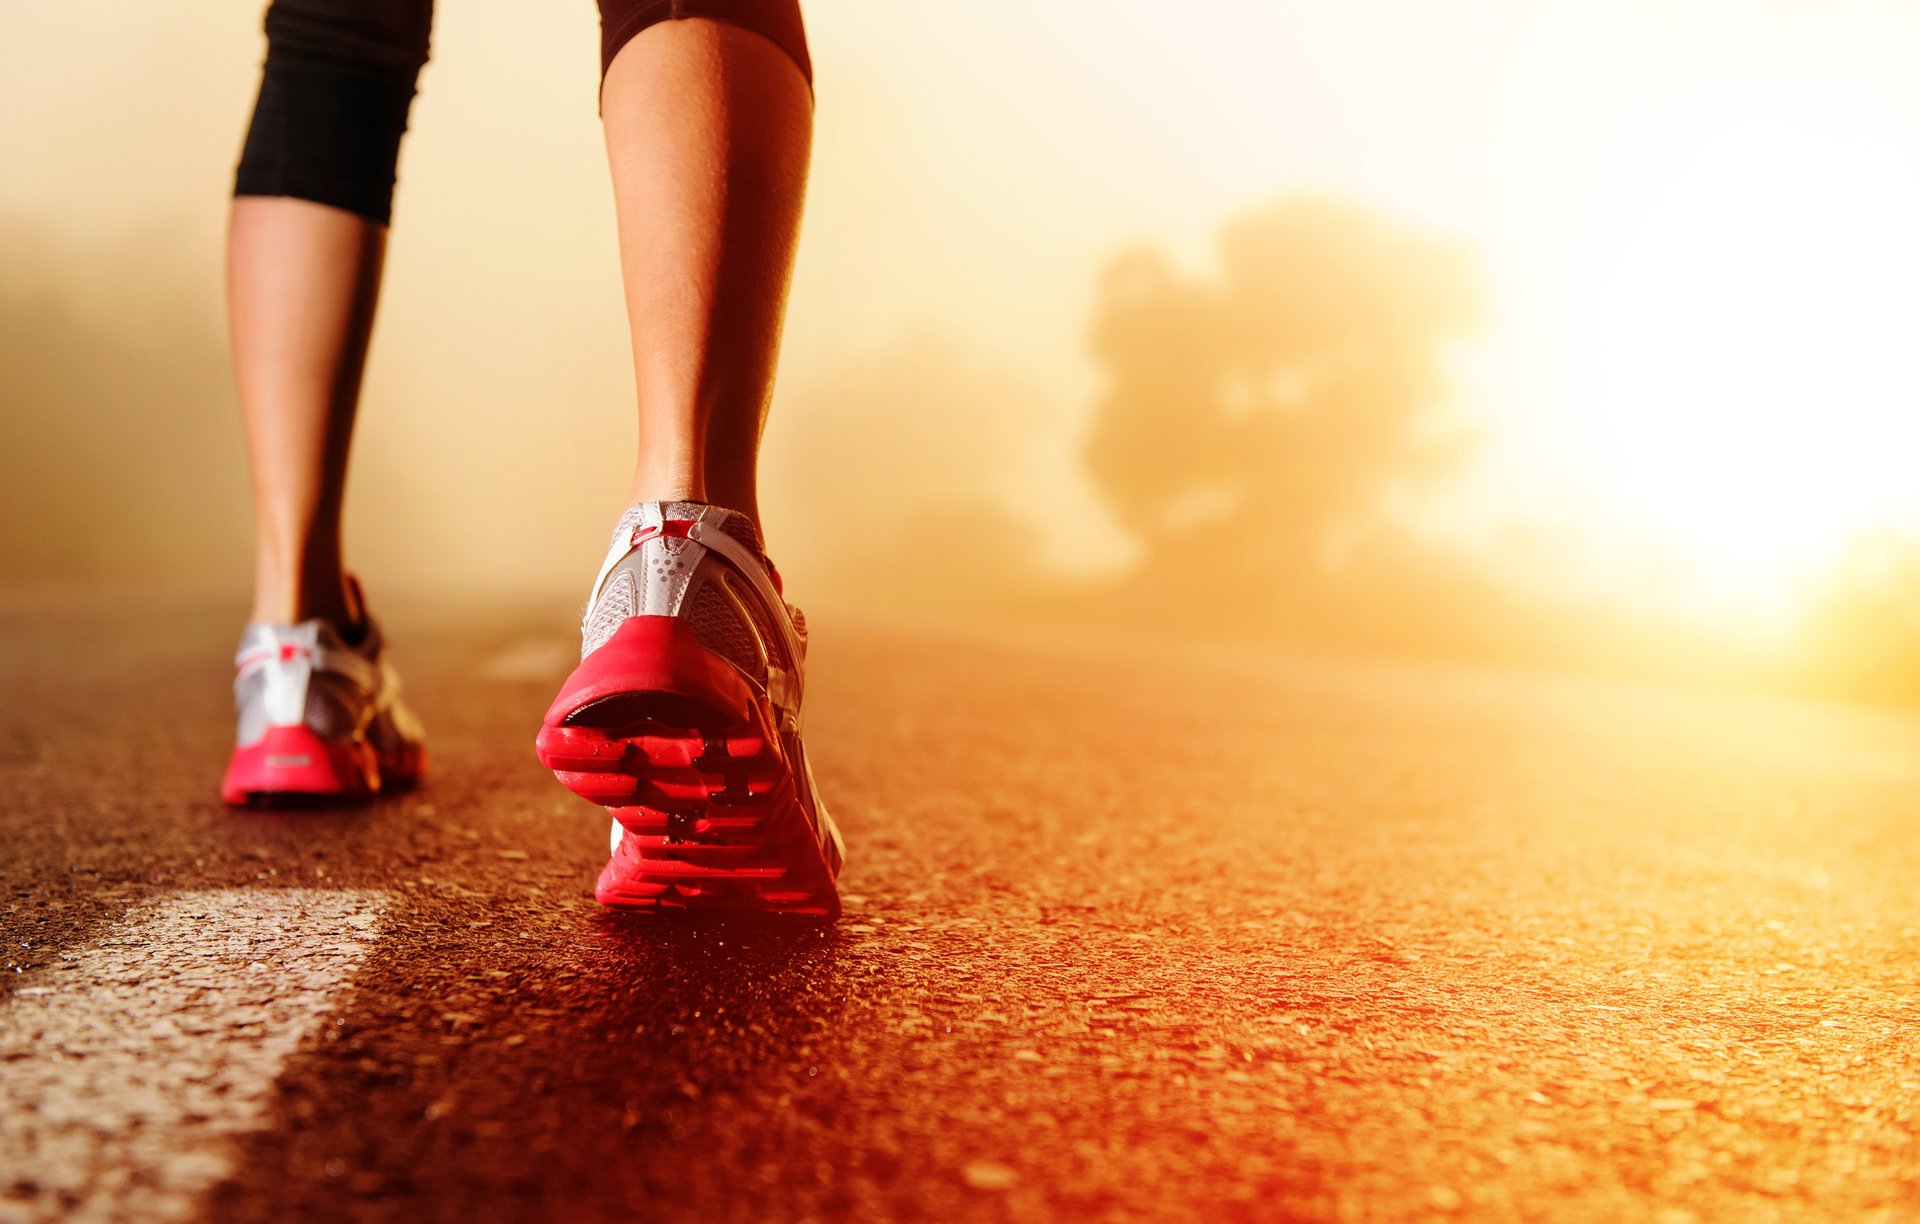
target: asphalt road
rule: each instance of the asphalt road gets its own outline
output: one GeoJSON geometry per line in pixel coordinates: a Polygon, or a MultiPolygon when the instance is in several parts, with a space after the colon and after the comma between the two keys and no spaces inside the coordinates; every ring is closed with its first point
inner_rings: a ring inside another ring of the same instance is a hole
{"type": "Polygon", "coordinates": [[[1303,662],[1241,650],[1173,651],[1115,642],[963,641],[818,623],[808,719],[817,773],[850,842],[846,917],[832,929],[654,920],[601,914],[589,898],[605,821],[538,769],[529,742],[568,652],[568,610],[389,614],[401,666],[431,733],[436,770],[424,790],[361,810],[228,814],[214,796],[228,736],[226,610],[13,599],[0,608],[0,1220],[1073,1219],[1899,1220],[1920,1215],[1920,720],[1905,715],[1461,669],[1303,662]]]}

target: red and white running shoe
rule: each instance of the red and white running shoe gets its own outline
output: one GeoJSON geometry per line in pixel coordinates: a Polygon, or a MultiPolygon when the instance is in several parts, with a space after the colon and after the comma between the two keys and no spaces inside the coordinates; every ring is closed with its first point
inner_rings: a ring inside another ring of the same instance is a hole
{"type": "Polygon", "coordinates": [[[612,810],[612,857],[597,879],[596,898],[615,908],[777,912],[833,918],[840,910],[835,881],[844,856],[841,837],[816,793],[801,741],[802,680],[807,640],[804,618],[786,602],[751,519],[723,508],[695,502],[643,502],[621,517],[587,605],[581,660],[550,707],[535,743],[539,758],[573,793],[612,810]]]}
{"type": "Polygon", "coordinates": [[[352,801],[415,784],[424,771],[426,760],[421,725],[400,700],[398,677],[386,659],[384,639],[376,623],[368,616],[361,640],[349,645],[330,621],[310,620],[292,624],[256,622],[246,626],[236,658],[237,743],[221,787],[222,800],[233,805],[289,799],[352,801]]]}

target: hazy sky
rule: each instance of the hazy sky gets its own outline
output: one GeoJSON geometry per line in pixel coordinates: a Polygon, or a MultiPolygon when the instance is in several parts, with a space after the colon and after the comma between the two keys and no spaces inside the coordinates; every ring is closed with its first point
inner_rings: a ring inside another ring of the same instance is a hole
{"type": "MultiPolygon", "coordinates": [[[[1092,568],[1122,560],[1126,547],[1081,476],[1076,452],[1096,385],[1084,342],[1099,266],[1122,246],[1147,241],[1204,271],[1219,224],[1236,213],[1300,191],[1335,194],[1478,246],[1494,312],[1483,340],[1459,355],[1461,412],[1486,424],[1488,450],[1434,522],[1495,547],[1526,537],[1525,564],[1580,584],[1634,582],[1670,603],[1730,608],[1770,601],[1866,526],[1920,523],[1920,367],[1907,356],[1920,323],[1919,8],[1903,4],[1322,0],[1158,4],[1065,0],[1017,7],[837,0],[807,10],[819,81],[817,155],[769,455],[772,518],[834,474],[786,462],[808,421],[838,414],[837,437],[894,436],[912,445],[844,456],[846,466],[895,463],[903,500],[925,486],[1014,504],[1037,519],[1055,559],[1092,568]],[[928,380],[979,385],[995,403],[892,430],[859,425],[917,405],[843,402],[866,368],[893,368],[902,352],[926,364],[928,380]]],[[[610,204],[594,111],[596,25],[591,4],[444,0],[404,156],[388,290],[370,378],[352,532],[365,564],[395,567],[429,548],[428,572],[584,580],[623,487],[632,426],[610,204]]],[[[0,218],[25,222],[72,259],[143,234],[205,273],[184,289],[218,309],[220,219],[261,50],[257,2],[153,6],[125,0],[0,1],[0,218]]],[[[237,490],[236,449],[206,466],[207,479],[237,490]]]]}

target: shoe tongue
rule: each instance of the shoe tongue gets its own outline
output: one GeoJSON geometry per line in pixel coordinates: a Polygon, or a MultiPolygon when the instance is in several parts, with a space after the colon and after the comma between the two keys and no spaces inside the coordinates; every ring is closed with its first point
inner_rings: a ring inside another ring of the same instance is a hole
{"type": "Polygon", "coordinates": [[[746,544],[756,553],[762,552],[760,538],[752,520],[739,512],[707,503],[692,501],[669,501],[656,503],[640,503],[625,511],[616,527],[613,538],[616,545],[631,536],[632,531],[641,523],[647,505],[657,503],[662,519],[669,521],[689,521],[705,515],[705,521],[746,544]]]}

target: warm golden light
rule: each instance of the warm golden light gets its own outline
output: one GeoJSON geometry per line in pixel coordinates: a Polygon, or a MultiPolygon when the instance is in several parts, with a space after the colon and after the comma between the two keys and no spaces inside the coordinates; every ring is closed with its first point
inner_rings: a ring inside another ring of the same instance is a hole
{"type": "MultiPolygon", "coordinates": [[[[1216,294],[1231,280],[1222,234],[1301,199],[1333,202],[1389,232],[1460,249],[1481,292],[1476,326],[1437,333],[1449,372],[1432,427],[1474,438],[1457,462],[1404,490],[1392,469],[1362,480],[1422,543],[1357,549],[1352,524],[1381,506],[1329,504],[1310,558],[1343,556],[1381,567],[1341,599],[1382,599],[1370,640],[1425,649],[1466,637],[1478,654],[1543,652],[1514,640],[1554,621],[1541,605],[1580,610],[1555,632],[1577,653],[1603,635],[1581,616],[1618,613],[1614,637],[1653,643],[1648,624],[1682,620],[1722,641],[1786,643],[1862,537],[1920,533],[1920,362],[1920,225],[1920,9],[1870,0],[1825,5],[1497,0],[1465,9],[1400,0],[1343,4],[1209,0],[1170,20],[1159,6],[1060,0],[1019,16],[967,6],[814,6],[808,17],[819,67],[816,159],[764,468],[772,533],[786,570],[809,600],[944,606],[979,592],[1135,581],[1154,553],[1092,461],[1113,368],[1090,347],[1110,263],[1130,249],[1155,252],[1171,291],[1216,294]],[[885,506],[886,538],[836,534],[855,507],[885,506]],[[1432,606],[1436,580],[1458,635],[1401,609],[1432,606]]],[[[382,320],[370,368],[349,532],[365,569],[432,583],[545,590],[573,584],[624,482],[631,398],[606,179],[592,108],[592,6],[544,15],[484,0],[443,13],[405,154],[382,320]]],[[[220,336],[219,237],[226,189],[260,50],[253,16],[129,9],[122,43],[94,43],[66,10],[26,5],[0,13],[19,71],[0,78],[0,221],[9,227],[10,350],[32,427],[0,462],[22,501],[7,555],[33,576],[114,576],[146,566],[184,582],[244,581],[245,500],[220,336]],[[82,485],[154,507],[138,546],[70,512],[82,485]],[[69,444],[94,435],[129,440],[110,454],[69,444]]],[[[1268,554],[1232,611],[1249,625],[1325,577],[1268,554]]],[[[1233,479],[1272,492],[1299,474],[1254,463],[1233,479]]],[[[1233,517],[1233,496],[1193,487],[1182,505],[1233,517]]],[[[1173,402],[1146,432],[1175,427],[1195,406],[1173,402]]],[[[1150,357],[1186,361],[1174,339],[1150,357]]],[[[1149,461],[1131,492],[1155,487],[1149,461]]]]}
{"type": "Polygon", "coordinates": [[[1487,239],[1492,257],[1519,271],[1500,345],[1530,367],[1528,411],[1558,432],[1535,458],[1565,463],[1594,496],[1589,532],[1642,534],[1671,548],[1679,568],[1669,594],[1738,617],[1778,618],[1862,531],[1920,521],[1920,368],[1910,356],[1920,323],[1920,163],[1914,153],[1916,93],[1901,52],[1864,10],[1842,13],[1718,6],[1708,16],[1667,14],[1613,25],[1568,83],[1559,122],[1562,136],[1534,226],[1487,239]],[[1539,307],[1534,317],[1514,317],[1519,300],[1539,307]]]}

